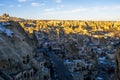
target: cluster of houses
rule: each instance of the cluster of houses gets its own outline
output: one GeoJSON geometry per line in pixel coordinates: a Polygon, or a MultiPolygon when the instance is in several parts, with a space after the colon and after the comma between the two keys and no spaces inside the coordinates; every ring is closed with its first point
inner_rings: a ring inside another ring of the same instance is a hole
{"type": "MultiPolygon", "coordinates": [[[[55,51],[56,55],[60,56],[58,57],[62,59],[63,59],[65,67],[66,65],[67,67],[75,79],[73,80],[106,80],[106,79],[110,80],[110,78],[113,78],[115,66],[115,62],[114,58],[116,50],[117,49],[113,46],[119,42],[119,40],[118,38],[110,37],[104,37],[103,40],[100,38],[95,38],[91,36],[78,36],[76,37],[81,37],[83,45],[79,44],[78,40],[72,40],[77,42],[75,42],[75,46],[79,49],[78,54],[70,54],[66,52],[65,47],[63,44],[63,43],[66,44],[65,40],[59,42],[54,40],[53,38],[53,41],[50,41],[48,37],[45,33],[41,32],[39,32],[35,34],[39,34],[38,39],[43,40],[39,42],[46,41],[42,39],[46,38],[47,42],[46,40],[47,43],[43,43],[44,46],[48,46],[48,43],[51,47],[51,49],[55,51]],[[40,35],[41,34],[43,35],[40,35]],[[40,37],[41,36],[43,37],[40,37]]],[[[78,39],[80,38],[76,38],[74,39],[78,39]]],[[[69,35],[72,36],[72,35],[73,34],[69,35]]],[[[69,36],[68,39],[70,39],[69,36]]],[[[73,36],[74,38],[74,33],[73,36]]],[[[71,39],[73,39],[72,37],[71,39]]]]}
{"type": "Polygon", "coordinates": [[[82,60],[76,60],[68,61],[70,60],[65,60],[64,63],[68,68],[70,71],[70,72],[79,71],[86,70],[90,70],[94,69],[94,65],[90,62],[82,60]]]}
{"type": "Polygon", "coordinates": [[[88,61],[80,60],[70,60],[72,61],[68,60],[65,60],[64,63],[65,67],[66,65],[67,67],[71,73],[74,79],[75,80],[87,80],[89,78],[91,80],[96,80],[95,75],[97,74],[97,70],[95,70],[95,67],[93,63],[88,61]],[[92,73],[91,72],[91,77],[89,74],[91,71],[95,73],[94,74],[92,73]]]}
{"type": "Polygon", "coordinates": [[[0,75],[1,73],[0,77],[6,80],[6,77],[8,77],[8,80],[48,80],[52,79],[50,77],[50,72],[49,68],[45,67],[45,61],[41,56],[39,57],[40,56],[31,59],[30,60],[28,56],[27,56],[23,58],[23,63],[19,64],[15,63],[13,64],[12,65],[10,60],[0,60],[0,75]]]}
{"type": "MultiPolygon", "coordinates": [[[[92,43],[89,46],[85,46],[85,48],[83,47],[80,49],[81,51],[79,51],[79,54],[77,56],[82,56],[82,57],[73,58],[71,59],[71,58],[70,59],[64,60],[64,63],[68,68],[71,73],[74,74],[75,77],[75,73],[77,75],[76,72],[78,73],[79,72],[79,75],[80,75],[80,73],[82,73],[81,75],[82,75],[82,77],[81,76],[78,76],[78,79],[75,79],[75,80],[88,80],[88,79],[84,79],[85,78],[85,75],[88,76],[90,75],[89,72],[91,72],[92,73],[93,72],[93,74],[91,74],[92,76],[91,75],[89,80],[106,80],[107,79],[113,78],[113,75],[114,75],[114,70],[115,70],[115,60],[114,61],[115,51],[117,50],[115,48],[109,49],[109,48],[105,48],[107,46],[103,47],[103,46],[97,44],[92,44],[92,43]],[[107,75],[104,75],[104,74],[107,74],[107,75]],[[81,77],[80,79],[79,77],[81,77]],[[89,46],[91,46],[89,47],[89,46]],[[88,48],[86,49],[86,48],[88,48]],[[84,72],[86,72],[84,73],[84,72]],[[99,46],[99,47],[98,47],[99,46]],[[83,79],[82,79],[83,78],[83,79]]],[[[77,77],[77,76],[76,76],[77,77]]]]}

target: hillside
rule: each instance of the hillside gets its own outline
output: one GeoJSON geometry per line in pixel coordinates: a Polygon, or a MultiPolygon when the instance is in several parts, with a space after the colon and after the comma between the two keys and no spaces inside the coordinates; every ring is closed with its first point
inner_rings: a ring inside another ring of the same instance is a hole
{"type": "Polygon", "coordinates": [[[15,73],[22,70],[31,67],[29,66],[31,65],[27,66],[24,64],[23,65],[24,61],[27,61],[23,58],[29,57],[30,58],[33,53],[34,45],[27,35],[24,31],[19,24],[19,23],[12,21],[8,21],[10,22],[0,22],[0,69],[4,70],[7,74],[15,73]],[[24,67],[25,65],[26,67],[24,67]]]}
{"type": "MultiPolygon", "coordinates": [[[[49,40],[57,41],[62,45],[64,45],[63,49],[67,51],[69,53],[71,53],[71,54],[68,54],[68,56],[72,55],[71,56],[73,59],[75,55],[76,54],[72,54],[74,53],[78,53],[79,52],[78,50],[79,48],[75,45],[77,42],[77,46],[84,46],[82,45],[88,42],[83,43],[83,41],[86,37],[86,40],[88,35],[88,41],[89,43],[89,38],[91,38],[99,40],[101,45],[105,45],[110,46],[110,44],[108,44],[112,42],[112,39],[120,39],[120,22],[118,21],[83,21],[77,20],[79,21],[65,20],[37,20],[35,21],[28,21],[20,22],[21,25],[27,33],[33,34],[35,32],[33,31],[38,31],[43,32],[47,34],[49,40]]],[[[115,60],[116,58],[116,74],[117,76],[115,80],[119,79],[120,70],[119,72],[120,65],[119,63],[120,61],[119,52],[117,52],[116,55],[115,60]]],[[[117,41],[114,41],[114,43],[117,43],[117,41]]],[[[87,46],[86,47],[86,49],[89,49],[87,46]]],[[[112,48],[111,49],[112,51],[112,48]]]]}
{"type": "MultiPolygon", "coordinates": [[[[0,69],[3,69],[7,74],[11,74],[11,72],[12,70],[12,73],[16,73],[20,71],[27,70],[30,68],[33,68],[34,70],[38,69],[38,65],[36,60],[32,59],[34,58],[36,53],[35,54],[34,49],[37,47],[42,47],[39,45],[44,44],[47,42],[54,42],[57,44],[54,46],[56,49],[56,46],[61,48],[63,52],[68,53],[64,55],[65,59],[74,58],[74,59],[81,58],[85,57],[85,59],[89,59],[93,57],[96,61],[95,55],[92,54],[92,48],[97,50],[101,48],[102,52],[105,53],[110,50],[112,51],[112,48],[115,52],[116,49],[113,44],[117,44],[120,39],[120,22],[116,21],[94,21],[68,20],[28,20],[20,18],[12,17],[6,14],[5,14],[1,16],[0,17],[0,69]],[[40,38],[41,40],[36,43],[35,37],[35,33],[37,32],[40,33],[40,38]],[[34,67],[32,66],[31,65],[29,61],[30,61],[33,60],[35,64],[34,63],[34,67]],[[93,44],[99,44],[102,46],[96,46],[98,47],[90,46],[93,44]],[[82,53],[81,56],[78,57],[78,53],[82,53]],[[43,39],[43,43],[42,41],[43,39]]],[[[120,64],[119,65],[120,60],[119,53],[119,48],[116,53],[115,59],[114,61],[116,61],[116,75],[119,79],[119,74],[120,74],[119,70],[120,64]]],[[[113,61],[113,59],[113,58],[109,60],[113,61]]],[[[108,55],[107,58],[108,59],[109,59],[108,55]]]]}

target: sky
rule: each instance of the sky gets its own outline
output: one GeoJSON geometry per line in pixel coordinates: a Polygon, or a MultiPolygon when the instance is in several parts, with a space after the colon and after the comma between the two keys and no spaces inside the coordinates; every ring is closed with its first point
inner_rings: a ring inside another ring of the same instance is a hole
{"type": "Polygon", "coordinates": [[[120,0],[0,0],[0,15],[4,14],[2,13],[7,13],[11,16],[19,17],[29,19],[45,19],[66,20],[111,20],[109,21],[114,20],[120,21],[120,0]]]}

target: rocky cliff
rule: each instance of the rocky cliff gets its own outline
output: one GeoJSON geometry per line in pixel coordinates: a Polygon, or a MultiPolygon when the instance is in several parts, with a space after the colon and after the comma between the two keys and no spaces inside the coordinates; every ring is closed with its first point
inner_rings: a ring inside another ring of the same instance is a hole
{"type": "MultiPolygon", "coordinates": [[[[4,71],[6,74],[10,74],[18,72],[25,69],[26,67],[27,69],[31,67],[28,63],[27,65],[25,64],[30,62],[29,61],[33,54],[34,45],[33,42],[27,35],[24,31],[19,24],[19,23],[12,21],[7,21],[9,22],[3,21],[5,22],[0,22],[0,69],[1,69],[0,71],[4,71]]],[[[4,77],[3,75],[2,77],[4,77]]]]}
{"type": "Polygon", "coordinates": [[[114,80],[120,80],[120,46],[117,50],[115,57],[116,66],[115,70],[116,74],[116,79],[114,80]]]}

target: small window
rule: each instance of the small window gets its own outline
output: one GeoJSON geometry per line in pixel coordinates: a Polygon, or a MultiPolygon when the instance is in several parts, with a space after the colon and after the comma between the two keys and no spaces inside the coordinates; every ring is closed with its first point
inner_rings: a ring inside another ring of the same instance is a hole
{"type": "Polygon", "coordinates": [[[43,64],[44,63],[41,63],[41,67],[43,64]]]}
{"type": "Polygon", "coordinates": [[[44,78],[44,80],[48,80],[49,78],[49,77],[45,75],[44,78]]]}
{"type": "Polygon", "coordinates": [[[18,69],[17,65],[16,67],[15,67],[17,71],[18,69]]]}
{"type": "Polygon", "coordinates": [[[3,67],[4,68],[5,68],[4,64],[3,67]]]}
{"type": "Polygon", "coordinates": [[[27,74],[27,78],[31,77],[30,76],[28,72],[27,74]]]}
{"type": "Polygon", "coordinates": [[[23,65],[24,64],[27,62],[23,61],[23,65]]]}
{"type": "Polygon", "coordinates": [[[26,78],[26,73],[24,73],[24,78],[26,78]]]}
{"type": "Polygon", "coordinates": [[[31,78],[33,76],[33,72],[31,72],[31,78]]]}

